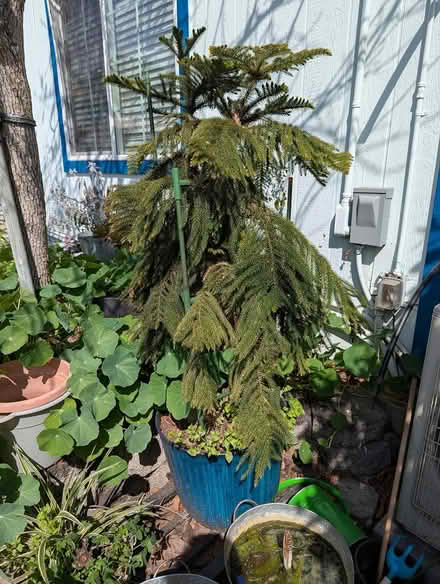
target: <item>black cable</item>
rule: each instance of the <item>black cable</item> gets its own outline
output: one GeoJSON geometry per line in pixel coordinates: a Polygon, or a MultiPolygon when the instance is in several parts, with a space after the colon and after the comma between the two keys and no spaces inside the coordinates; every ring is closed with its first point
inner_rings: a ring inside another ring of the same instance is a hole
{"type": "Polygon", "coordinates": [[[0,123],[8,123],[22,125],[26,125],[34,127],[36,126],[36,121],[31,118],[26,118],[26,117],[14,114],[8,114],[0,111],[0,123]]]}
{"type": "Polygon", "coordinates": [[[287,205],[287,215],[286,215],[289,220],[291,220],[292,208],[292,201],[293,181],[293,177],[289,175],[288,180],[288,184],[287,205]]]}
{"type": "Polygon", "coordinates": [[[386,373],[388,369],[388,365],[400,335],[405,325],[421,294],[426,287],[435,276],[440,273],[440,263],[433,268],[417,287],[407,305],[404,309],[403,314],[397,326],[392,335],[380,367],[378,373],[376,380],[376,387],[375,396],[377,396],[384,382],[386,373]]]}

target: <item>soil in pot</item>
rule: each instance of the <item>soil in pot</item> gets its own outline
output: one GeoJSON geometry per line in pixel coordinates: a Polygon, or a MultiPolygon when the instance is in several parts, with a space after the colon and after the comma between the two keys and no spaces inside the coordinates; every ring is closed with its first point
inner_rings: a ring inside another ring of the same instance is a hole
{"type": "Polygon", "coordinates": [[[334,584],[346,584],[347,581],[343,564],[338,554],[330,544],[317,535],[302,527],[292,528],[292,524],[274,521],[252,527],[240,535],[233,544],[231,556],[231,572],[236,576],[241,576],[246,584],[255,584],[263,582],[270,584],[334,584]]]}

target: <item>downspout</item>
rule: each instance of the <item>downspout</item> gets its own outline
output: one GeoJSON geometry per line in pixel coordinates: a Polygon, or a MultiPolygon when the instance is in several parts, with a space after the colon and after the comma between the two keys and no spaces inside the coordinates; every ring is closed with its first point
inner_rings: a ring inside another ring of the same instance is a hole
{"type": "Polygon", "coordinates": [[[426,4],[424,26],[424,32],[420,56],[418,72],[415,91],[415,104],[413,109],[412,122],[412,132],[410,136],[407,161],[408,160],[406,176],[406,182],[403,194],[401,217],[394,262],[393,266],[395,270],[399,270],[404,263],[404,258],[406,239],[406,233],[408,225],[410,206],[410,197],[413,191],[413,185],[415,173],[416,159],[421,122],[425,114],[424,109],[425,89],[429,63],[429,52],[431,44],[433,25],[435,15],[434,11],[435,1],[427,0],[426,4]]]}
{"type": "MultiPolygon", "coordinates": [[[[368,0],[361,0],[359,8],[359,45],[357,53],[354,57],[354,63],[355,73],[352,90],[351,115],[347,132],[347,150],[352,156],[352,164],[348,175],[343,177],[341,199],[336,208],[334,234],[345,238],[350,234],[349,218],[353,195],[354,174],[358,141],[360,133],[360,113],[362,101],[368,43],[369,23],[369,5],[368,0]]],[[[369,290],[363,273],[362,256],[362,246],[356,248],[355,266],[361,290],[365,297],[369,299],[369,290]]]]}

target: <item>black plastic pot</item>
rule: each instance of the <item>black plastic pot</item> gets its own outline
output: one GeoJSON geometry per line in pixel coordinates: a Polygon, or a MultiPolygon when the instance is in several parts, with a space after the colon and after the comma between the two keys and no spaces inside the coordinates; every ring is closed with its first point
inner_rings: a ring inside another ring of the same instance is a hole
{"type": "Polygon", "coordinates": [[[78,238],[82,252],[87,255],[91,255],[96,257],[96,259],[104,263],[110,263],[118,251],[116,247],[114,247],[112,243],[106,239],[102,237],[80,235],[78,238]]]}
{"type": "Polygon", "coordinates": [[[125,301],[118,297],[102,297],[95,299],[95,303],[100,307],[103,312],[105,317],[111,317],[115,318],[122,317],[128,315],[136,315],[137,313],[136,308],[130,303],[125,301]]]}

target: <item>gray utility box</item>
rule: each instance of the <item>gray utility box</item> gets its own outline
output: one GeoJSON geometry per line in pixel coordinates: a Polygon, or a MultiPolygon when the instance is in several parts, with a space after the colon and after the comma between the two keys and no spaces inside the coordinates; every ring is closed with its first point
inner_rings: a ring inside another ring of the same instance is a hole
{"type": "Polygon", "coordinates": [[[387,237],[391,203],[393,195],[393,189],[389,188],[375,189],[377,188],[356,188],[353,192],[353,199],[350,238],[350,243],[370,246],[381,247],[385,245],[387,237]]]}

